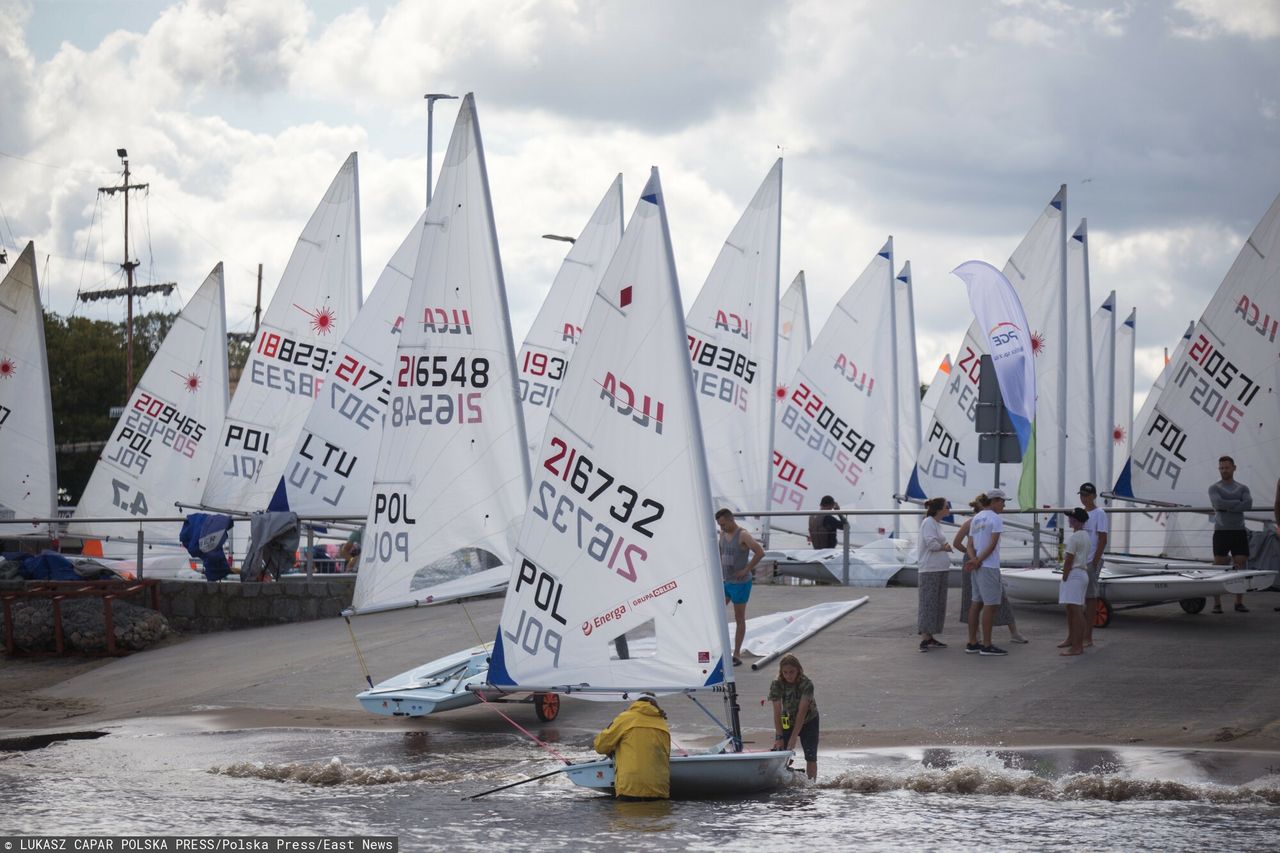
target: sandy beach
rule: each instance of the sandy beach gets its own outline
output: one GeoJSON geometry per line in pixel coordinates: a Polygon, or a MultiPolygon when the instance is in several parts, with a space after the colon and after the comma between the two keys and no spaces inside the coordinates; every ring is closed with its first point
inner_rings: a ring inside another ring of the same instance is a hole
{"type": "MultiPolygon", "coordinates": [[[[748,615],[798,608],[825,601],[870,596],[868,603],[794,650],[817,685],[824,749],[917,745],[1126,745],[1280,750],[1280,616],[1276,592],[1250,595],[1251,613],[1187,615],[1175,604],[1118,612],[1109,628],[1095,631],[1096,646],[1080,658],[1059,657],[1055,646],[1065,630],[1059,608],[1017,606],[1018,622],[1030,645],[1007,644],[1007,630],[996,628],[995,642],[1011,652],[1004,659],[965,654],[957,617],[958,591],[952,590],[945,649],[919,654],[915,632],[916,590],[901,588],[863,590],[822,587],[757,586],[748,615]]],[[[493,708],[479,706],[423,719],[382,718],[362,712],[353,697],[365,682],[344,620],[329,620],[177,638],[127,658],[107,659],[0,658],[0,738],[109,727],[114,723],[155,719],[156,727],[225,730],[274,727],[515,733],[493,708]]],[[[354,630],[375,681],[493,637],[502,601],[490,599],[357,618],[354,630]]],[[[566,701],[556,722],[542,725],[527,705],[504,704],[503,711],[545,740],[582,745],[617,712],[617,704],[566,701]]],[[[745,737],[758,743],[770,740],[771,717],[762,703],[776,670],[772,663],[761,671],[737,670],[745,737]]],[[[717,733],[710,721],[686,699],[667,698],[675,738],[690,744],[710,743],[717,733]]]]}

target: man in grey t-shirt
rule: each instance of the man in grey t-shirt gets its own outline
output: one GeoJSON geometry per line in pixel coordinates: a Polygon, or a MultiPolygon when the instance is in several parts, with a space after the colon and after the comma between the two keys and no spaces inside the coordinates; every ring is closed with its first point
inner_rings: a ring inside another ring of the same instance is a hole
{"type": "MultiPolygon", "coordinates": [[[[1215,509],[1212,547],[1214,565],[1226,565],[1230,562],[1235,570],[1245,570],[1249,556],[1248,533],[1245,527],[1243,512],[1253,509],[1251,495],[1247,486],[1234,480],[1236,466],[1232,457],[1223,455],[1217,462],[1221,480],[1209,487],[1208,492],[1211,506],[1215,509]]],[[[1244,613],[1248,611],[1243,602],[1243,594],[1236,594],[1235,611],[1244,613]]],[[[1220,597],[1215,594],[1213,612],[1219,614],[1223,612],[1220,597]]]]}

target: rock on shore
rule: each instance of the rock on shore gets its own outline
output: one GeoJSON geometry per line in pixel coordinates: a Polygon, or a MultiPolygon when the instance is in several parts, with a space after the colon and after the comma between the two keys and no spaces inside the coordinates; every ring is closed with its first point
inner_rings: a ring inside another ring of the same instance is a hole
{"type": "MultiPolygon", "coordinates": [[[[66,648],[88,654],[107,651],[103,601],[95,599],[65,599],[61,604],[63,635],[66,648]]],[[[144,649],[171,633],[168,621],[157,611],[116,600],[112,605],[114,638],[116,649],[134,651],[144,649]]],[[[53,604],[48,600],[14,601],[11,607],[16,647],[24,652],[55,650],[53,604]]],[[[0,612],[0,630],[3,630],[3,614],[0,612]]]]}

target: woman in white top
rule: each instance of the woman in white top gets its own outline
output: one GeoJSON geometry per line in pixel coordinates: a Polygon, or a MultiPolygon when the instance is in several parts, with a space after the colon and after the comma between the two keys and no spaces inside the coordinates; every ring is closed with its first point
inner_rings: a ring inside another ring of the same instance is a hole
{"type": "Polygon", "coordinates": [[[951,546],[937,518],[951,507],[946,498],[933,498],[925,502],[926,515],[920,527],[917,552],[918,572],[918,632],[922,637],[919,646],[920,652],[926,652],[931,648],[945,648],[946,644],[937,640],[934,635],[943,629],[945,621],[951,546]]]}
{"type": "Polygon", "coordinates": [[[1059,594],[1059,603],[1065,605],[1068,631],[1068,639],[1058,646],[1064,650],[1060,654],[1064,656],[1082,655],[1085,626],[1084,605],[1088,576],[1088,565],[1090,554],[1090,537],[1083,529],[1089,518],[1088,511],[1078,507],[1067,514],[1066,518],[1072,532],[1066,537],[1062,579],[1059,594]]]}

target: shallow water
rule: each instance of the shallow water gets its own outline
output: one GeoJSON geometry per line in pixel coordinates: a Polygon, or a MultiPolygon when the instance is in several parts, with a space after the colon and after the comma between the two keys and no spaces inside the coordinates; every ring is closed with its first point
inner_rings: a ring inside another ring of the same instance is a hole
{"type": "Polygon", "coordinates": [[[941,850],[1089,848],[1093,850],[1190,849],[1274,850],[1280,842],[1280,754],[1123,748],[1001,749],[913,748],[822,753],[818,784],[797,783],[777,793],[743,800],[621,804],[574,787],[558,775],[469,802],[461,797],[554,769],[556,762],[515,736],[462,733],[401,733],[284,729],[197,733],[169,730],[159,722],[124,726],[99,739],[66,741],[23,752],[0,752],[0,831],[21,834],[366,834],[399,836],[403,849],[581,849],[584,840],[629,849],[737,850],[775,844],[816,849],[941,850]]]}

